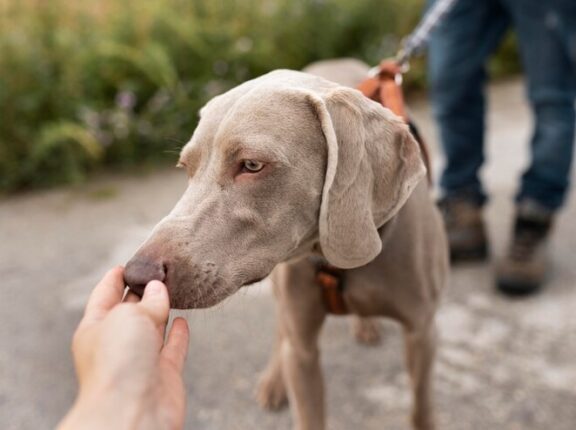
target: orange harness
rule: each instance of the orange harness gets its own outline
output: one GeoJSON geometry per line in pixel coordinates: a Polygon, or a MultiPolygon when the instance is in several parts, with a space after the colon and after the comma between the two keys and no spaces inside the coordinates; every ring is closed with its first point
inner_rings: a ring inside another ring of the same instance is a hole
{"type": "Polygon", "coordinates": [[[404,99],[402,88],[402,68],[393,60],[384,60],[374,70],[371,76],[360,83],[357,88],[366,96],[373,100],[378,102],[403,119],[409,125],[411,133],[418,142],[425,165],[427,169],[427,176],[429,184],[432,184],[432,176],[430,158],[427,147],[420,134],[415,126],[408,116],[404,99]]]}
{"type": "Polygon", "coordinates": [[[402,118],[406,121],[408,121],[403,94],[401,87],[402,83],[402,75],[400,67],[392,60],[383,60],[377,68],[372,69],[370,76],[360,83],[356,88],[369,98],[380,103],[402,118]]]}
{"type": "MultiPolygon", "coordinates": [[[[357,88],[367,97],[380,103],[407,122],[413,135],[418,142],[424,162],[427,168],[428,182],[432,184],[429,155],[426,146],[416,128],[409,120],[407,113],[402,90],[402,74],[401,69],[394,60],[383,60],[370,76],[359,84],[357,88]]],[[[324,259],[316,263],[316,282],[321,288],[323,300],[326,308],[329,313],[337,315],[347,315],[349,311],[343,296],[345,284],[345,270],[328,264],[324,259]]]]}

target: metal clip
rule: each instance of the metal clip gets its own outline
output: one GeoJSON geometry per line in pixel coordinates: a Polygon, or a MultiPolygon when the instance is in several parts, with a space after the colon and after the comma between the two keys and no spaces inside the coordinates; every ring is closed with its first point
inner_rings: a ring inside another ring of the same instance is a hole
{"type": "Polygon", "coordinates": [[[381,72],[381,71],[379,66],[375,66],[370,69],[367,74],[369,78],[375,78],[379,76],[381,72]]]}
{"type": "Polygon", "coordinates": [[[406,55],[404,50],[400,50],[396,57],[396,63],[399,67],[400,73],[407,73],[410,69],[409,57],[406,55]]]}

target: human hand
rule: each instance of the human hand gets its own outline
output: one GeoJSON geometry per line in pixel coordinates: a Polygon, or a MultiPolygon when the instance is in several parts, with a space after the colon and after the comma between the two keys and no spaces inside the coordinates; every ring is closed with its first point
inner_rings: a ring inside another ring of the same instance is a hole
{"type": "Polygon", "coordinates": [[[123,268],[118,267],[109,271],[93,291],[87,304],[84,316],[75,333],[72,343],[72,351],[79,383],[79,394],[72,409],[60,424],[60,430],[77,429],[182,429],[184,421],[186,395],[182,377],[182,372],[188,349],[189,333],[186,321],[180,317],[175,320],[164,344],[163,340],[169,313],[169,299],[165,285],[158,281],[149,282],[141,300],[131,292],[124,298],[123,268]]]}

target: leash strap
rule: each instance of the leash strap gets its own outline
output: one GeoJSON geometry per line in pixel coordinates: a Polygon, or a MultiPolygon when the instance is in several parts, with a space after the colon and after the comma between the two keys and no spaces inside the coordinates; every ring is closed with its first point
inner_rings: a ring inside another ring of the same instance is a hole
{"type": "Polygon", "coordinates": [[[393,60],[383,60],[379,65],[371,70],[367,79],[360,83],[357,88],[367,97],[379,103],[388,108],[407,122],[408,116],[406,111],[403,93],[401,89],[402,79],[401,67],[393,60]]]}
{"type": "Polygon", "coordinates": [[[419,145],[423,160],[427,169],[427,178],[430,185],[433,183],[432,178],[431,165],[429,153],[427,147],[420,134],[409,118],[406,107],[402,89],[402,67],[394,60],[387,60],[381,61],[380,65],[372,69],[368,77],[358,85],[357,89],[361,91],[364,95],[381,104],[403,119],[409,126],[412,133],[419,145]]]}
{"type": "Polygon", "coordinates": [[[396,63],[405,71],[407,71],[410,59],[421,52],[429,40],[432,32],[450,11],[458,0],[437,0],[425,15],[416,28],[410,35],[403,40],[400,51],[396,57],[396,63]]]}

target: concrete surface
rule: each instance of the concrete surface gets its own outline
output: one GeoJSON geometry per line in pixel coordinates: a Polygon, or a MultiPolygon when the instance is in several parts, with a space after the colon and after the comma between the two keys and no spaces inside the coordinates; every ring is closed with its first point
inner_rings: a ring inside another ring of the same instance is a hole
{"type": "MultiPolygon", "coordinates": [[[[165,171],[145,176],[108,178],[77,188],[23,195],[0,201],[0,318],[0,426],[3,430],[53,428],[71,403],[76,390],[68,343],[89,290],[109,266],[125,262],[156,221],[171,208],[185,184],[182,172],[165,171]]],[[[575,206],[571,203],[558,222],[553,251],[556,271],[547,289],[536,298],[511,302],[493,293],[491,264],[473,265],[455,269],[439,317],[442,342],[436,373],[436,383],[439,429],[572,430],[576,427],[576,275],[575,206]]],[[[289,411],[273,414],[259,410],[252,398],[254,383],[268,356],[274,330],[274,304],[268,287],[264,284],[239,294],[215,309],[184,313],[192,326],[192,341],[186,376],[189,398],[187,428],[207,430],[289,429],[289,411]]],[[[392,323],[383,324],[384,342],[380,347],[368,348],[354,344],[345,318],[331,318],[322,337],[323,362],[327,381],[329,429],[408,429],[409,395],[398,330],[392,323]]],[[[513,206],[511,201],[517,178],[527,159],[526,144],[530,121],[519,80],[493,86],[486,181],[493,198],[487,210],[494,253],[499,255],[506,244],[513,206]]],[[[425,101],[413,103],[416,119],[430,141],[434,135],[425,101]]]]}

